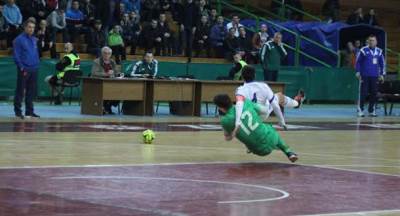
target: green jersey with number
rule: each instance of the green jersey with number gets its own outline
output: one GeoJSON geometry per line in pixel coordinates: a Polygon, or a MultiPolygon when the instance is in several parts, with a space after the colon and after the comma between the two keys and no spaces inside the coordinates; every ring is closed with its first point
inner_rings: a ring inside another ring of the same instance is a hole
{"type": "MultiPolygon", "coordinates": [[[[257,112],[257,105],[246,99],[244,102],[243,111],[241,117],[241,125],[236,135],[236,138],[246,145],[249,151],[255,154],[263,156],[269,154],[273,150],[278,149],[277,145],[278,145],[281,140],[278,133],[276,131],[271,125],[264,124],[257,112]]],[[[235,121],[236,111],[234,106],[232,106],[225,115],[221,117],[221,124],[223,128],[226,132],[230,133],[234,130],[235,126],[235,121]]]]}

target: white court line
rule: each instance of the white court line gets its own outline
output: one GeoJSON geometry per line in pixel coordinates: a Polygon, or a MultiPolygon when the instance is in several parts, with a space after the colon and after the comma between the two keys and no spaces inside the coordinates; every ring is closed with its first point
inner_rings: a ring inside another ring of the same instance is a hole
{"type": "Polygon", "coordinates": [[[385,214],[396,213],[400,213],[400,209],[396,209],[392,210],[384,210],[378,211],[380,210],[372,211],[367,211],[351,212],[337,213],[319,214],[301,215],[298,216],[337,216],[352,215],[350,216],[356,215],[360,215],[377,214],[385,214]]]}
{"type": "Polygon", "coordinates": [[[328,167],[326,168],[333,167],[352,167],[369,168],[396,168],[400,169],[400,165],[377,165],[359,164],[336,164],[338,165],[332,164],[300,164],[303,165],[311,166],[328,167]]]}
{"type": "Polygon", "coordinates": [[[266,202],[284,199],[289,197],[289,193],[285,191],[278,189],[270,187],[259,185],[246,184],[242,183],[230,182],[219,181],[209,180],[184,179],[178,178],[172,178],[150,177],[126,176],[66,176],[64,177],[52,177],[51,179],[61,180],[80,179],[111,179],[126,180],[124,179],[132,180],[130,179],[139,180],[148,180],[171,181],[191,182],[200,183],[206,183],[219,184],[232,185],[244,187],[248,187],[261,189],[269,191],[273,191],[281,193],[282,195],[278,197],[260,199],[242,200],[219,201],[216,203],[223,204],[248,203],[259,202],[266,202]]]}
{"type": "Polygon", "coordinates": [[[332,167],[326,167],[322,165],[301,164],[299,163],[295,164],[273,161],[267,161],[261,160],[259,161],[251,161],[231,162],[223,161],[201,162],[191,162],[161,163],[129,164],[120,164],[98,165],[65,165],[43,166],[33,166],[11,167],[0,167],[0,170],[9,169],[37,169],[60,168],[90,168],[113,167],[126,167],[149,166],[169,166],[192,165],[201,165],[226,164],[230,165],[241,164],[249,164],[253,163],[255,164],[270,163],[287,164],[295,166],[301,166],[314,167],[328,169],[332,169],[351,172],[366,173],[366,174],[381,175],[387,176],[400,177],[400,175],[375,172],[371,171],[356,170],[332,167]]]}

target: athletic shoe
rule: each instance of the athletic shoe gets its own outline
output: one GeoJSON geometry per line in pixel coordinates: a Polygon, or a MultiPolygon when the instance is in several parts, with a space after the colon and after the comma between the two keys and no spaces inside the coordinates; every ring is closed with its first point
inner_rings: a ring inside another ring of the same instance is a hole
{"type": "Polygon", "coordinates": [[[281,125],[281,126],[284,131],[288,131],[288,129],[286,125],[281,125]]]}
{"type": "Polygon", "coordinates": [[[22,119],[24,119],[24,115],[23,115],[20,113],[14,115],[17,116],[15,117],[22,119]]]}
{"type": "Polygon", "coordinates": [[[371,113],[369,113],[370,118],[371,117],[377,117],[377,115],[375,111],[371,113]]]}
{"type": "Polygon", "coordinates": [[[363,111],[358,111],[357,116],[360,117],[364,117],[365,116],[363,111]]]}
{"type": "Polygon", "coordinates": [[[288,152],[287,155],[288,159],[293,163],[297,161],[298,159],[298,155],[292,152],[288,152]]]}
{"type": "Polygon", "coordinates": [[[28,114],[24,117],[29,118],[40,118],[40,116],[34,113],[30,114],[28,114]]]}
{"type": "Polygon", "coordinates": [[[304,90],[300,89],[299,88],[298,94],[294,97],[294,101],[295,100],[298,102],[298,106],[294,107],[296,109],[300,108],[300,107],[303,103],[305,99],[305,95],[304,90]]]}

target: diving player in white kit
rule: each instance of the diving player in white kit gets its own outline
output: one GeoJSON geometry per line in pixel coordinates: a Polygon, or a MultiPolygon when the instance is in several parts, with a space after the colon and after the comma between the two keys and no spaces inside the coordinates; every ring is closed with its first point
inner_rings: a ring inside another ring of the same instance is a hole
{"type": "Polygon", "coordinates": [[[274,94],[270,87],[266,83],[262,82],[254,82],[255,76],[255,69],[250,66],[245,66],[242,70],[242,76],[245,81],[243,85],[237,88],[236,93],[236,120],[235,120],[237,129],[240,125],[240,118],[242,114],[244,100],[248,99],[255,103],[257,102],[259,111],[264,120],[268,118],[272,111],[273,111],[279,120],[279,124],[284,130],[288,130],[280,106],[288,108],[299,108],[304,100],[304,93],[301,89],[297,96],[293,99],[286,96],[279,92],[274,94]]]}

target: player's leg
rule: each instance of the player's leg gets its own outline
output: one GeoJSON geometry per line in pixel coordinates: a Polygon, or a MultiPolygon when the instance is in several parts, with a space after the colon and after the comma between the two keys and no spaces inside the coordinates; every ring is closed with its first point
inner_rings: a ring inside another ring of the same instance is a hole
{"type": "Polygon", "coordinates": [[[305,95],[303,90],[299,90],[297,95],[293,99],[279,92],[275,94],[279,99],[279,103],[282,107],[289,108],[295,108],[295,109],[299,108],[302,104],[305,98],[305,95]]]}
{"type": "Polygon", "coordinates": [[[276,146],[286,155],[291,162],[296,162],[298,159],[298,155],[291,150],[290,148],[283,140],[279,135],[280,134],[277,134],[278,138],[276,146]]]}

